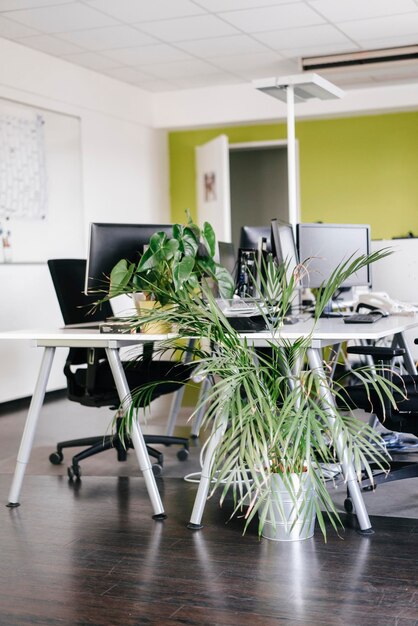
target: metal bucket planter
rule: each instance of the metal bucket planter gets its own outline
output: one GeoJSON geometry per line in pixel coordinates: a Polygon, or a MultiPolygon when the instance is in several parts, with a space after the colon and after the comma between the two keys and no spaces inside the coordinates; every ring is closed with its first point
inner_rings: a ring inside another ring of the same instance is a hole
{"type": "Polygon", "coordinates": [[[309,475],[305,473],[300,476],[296,474],[290,474],[285,481],[277,474],[271,474],[271,496],[269,504],[262,507],[263,514],[267,506],[267,512],[262,532],[262,536],[268,539],[278,541],[295,541],[307,539],[313,536],[316,516],[314,501],[315,495],[309,475]]]}

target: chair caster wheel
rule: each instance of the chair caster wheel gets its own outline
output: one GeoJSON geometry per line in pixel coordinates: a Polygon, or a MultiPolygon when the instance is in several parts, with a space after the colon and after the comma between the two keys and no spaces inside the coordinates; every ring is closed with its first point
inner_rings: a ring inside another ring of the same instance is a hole
{"type": "Polygon", "coordinates": [[[152,470],[154,477],[159,477],[162,475],[163,469],[161,465],[157,463],[152,465],[152,470]]]}
{"type": "Polygon", "coordinates": [[[64,457],[63,456],[62,452],[58,451],[54,452],[49,455],[49,460],[51,464],[56,465],[60,465],[62,462],[64,457]]]}
{"type": "Polygon", "coordinates": [[[189,455],[189,451],[186,448],[182,448],[184,449],[180,449],[177,453],[177,456],[178,460],[183,461],[187,460],[189,455]]]}
{"type": "Polygon", "coordinates": [[[72,466],[67,468],[67,472],[69,480],[72,481],[75,479],[80,481],[81,475],[81,471],[79,467],[76,467],[72,466]]]}
{"type": "Polygon", "coordinates": [[[344,501],[344,508],[347,513],[354,513],[354,505],[351,498],[349,497],[347,497],[344,501]]]}

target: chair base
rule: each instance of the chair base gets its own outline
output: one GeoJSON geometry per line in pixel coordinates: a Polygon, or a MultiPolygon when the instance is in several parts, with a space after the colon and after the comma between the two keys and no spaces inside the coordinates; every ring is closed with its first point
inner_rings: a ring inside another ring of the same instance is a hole
{"type": "MultiPolygon", "coordinates": [[[[63,450],[68,448],[88,446],[86,449],[73,456],[71,465],[68,469],[68,475],[70,479],[80,479],[81,475],[80,462],[83,460],[107,450],[114,448],[117,453],[117,459],[120,463],[126,461],[127,455],[127,450],[133,448],[133,444],[130,438],[127,436],[122,439],[117,432],[111,435],[91,437],[60,442],[57,445],[57,449],[49,457],[50,462],[56,465],[60,464],[64,458],[63,450]]],[[[145,435],[144,438],[148,454],[157,461],[153,466],[153,472],[155,476],[161,475],[164,462],[164,456],[160,451],[147,444],[156,444],[167,446],[178,445],[183,447],[177,452],[178,459],[182,461],[188,459],[189,449],[189,443],[187,438],[161,435],[145,435]]]]}

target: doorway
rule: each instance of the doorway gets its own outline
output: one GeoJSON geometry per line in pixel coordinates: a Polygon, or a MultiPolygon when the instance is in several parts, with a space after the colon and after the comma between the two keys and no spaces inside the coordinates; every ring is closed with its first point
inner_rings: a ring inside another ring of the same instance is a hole
{"type": "Polygon", "coordinates": [[[231,238],[236,250],[238,248],[241,225],[256,226],[268,226],[274,217],[283,222],[288,222],[288,208],[287,147],[286,142],[278,145],[253,144],[246,147],[238,144],[229,146],[231,219],[231,238]]]}
{"type": "MultiPolygon", "coordinates": [[[[214,227],[218,241],[232,241],[238,249],[240,229],[242,225],[257,226],[269,226],[272,218],[289,223],[288,188],[287,144],[285,140],[255,142],[229,144],[227,135],[221,135],[206,144],[196,147],[196,178],[198,222],[201,226],[204,221],[209,221],[214,227]],[[211,194],[208,194],[208,176],[212,182],[211,194]]],[[[297,193],[297,204],[299,208],[299,193],[297,193]]],[[[296,176],[298,184],[299,178],[297,167],[296,176]]]]}

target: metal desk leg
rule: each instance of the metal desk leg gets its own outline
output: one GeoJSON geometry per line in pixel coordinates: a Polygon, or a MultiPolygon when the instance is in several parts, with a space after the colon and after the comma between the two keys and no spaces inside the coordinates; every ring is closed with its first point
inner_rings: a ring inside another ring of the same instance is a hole
{"type": "Polygon", "coordinates": [[[394,337],[394,343],[399,347],[404,349],[405,353],[403,357],[404,362],[407,372],[412,375],[417,375],[417,369],[415,363],[408,345],[406,341],[405,342],[405,337],[403,333],[397,333],[394,337]]]}
{"type": "Polygon", "coordinates": [[[32,397],[17,457],[15,472],[9,494],[7,507],[15,507],[19,506],[19,497],[27,464],[29,459],[33,444],[34,436],[38,420],[43,403],[47,385],[55,353],[55,347],[45,347],[34,392],[32,397]]]}
{"type": "MultiPolygon", "coordinates": [[[[182,402],[185,390],[185,385],[183,384],[180,388],[175,394],[171,406],[168,421],[167,420],[166,435],[171,436],[173,435],[176,422],[179,411],[181,407],[182,402]]],[[[192,357],[192,350],[196,341],[192,338],[188,343],[188,351],[186,352],[186,356],[183,363],[186,364],[190,364],[192,357]]]]}
{"type": "Polygon", "coordinates": [[[183,398],[185,390],[185,386],[183,384],[175,393],[172,401],[169,415],[167,423],[166,436],[173,436],[175,426],[180,408],[181,408],[183,398]]]}
{"type": "Polygon", "coordinates": [[[211,381],[210,377],[206,377],[202,382],[198,400],[197,404],[199,408],[195,416],[194,421],[191,432],[191,438],[198,438],[205,411],[206,405],[206,401],[211,385],[211,381]]]}
{"type": "MultiPolygon", "coordinates": [[[[167,517],[165,513],[155,479],[144,439],[138,424],[134,421],[132,425],[131,435],[132,441],[139,465],[142,472],[154,512],[153,519],[161,520],[167,517]]],[[[120,400],[125,411],[128,411],[131,405],[131,394],[128,386],[123,368],[121,363],[118,349],[112,348],[106,348],[106,352],[118,393],[120,400]]]]}
{"type": "MultiPolygon", "coordinates": [[[[346,480],[348,489],[353,502],[360,527],[363,534],[372,534],[373,532],[368,514],[363,499],[360,488],[354,469],[352,461],[348,456],[348,449],[343,445],[341,436],[335,443],[338,456],[342,466],[344,476],[346,480]]],[[[321,397],[324,401],[324,408],[328,416],[328,421],[331,427],[335,419],[335,403],[324,373],[320,352],[316,349],[310,348],[308,352],[309,366],[317,372],[321,397]]]]}
{"type": "Polygon", "coordinates": [[[201,522],[207,498],[209,492],[211,471],[213,463],[213,459],[214,453],[225,431],[227,424],[227,416],[225,415],[219,420],[218,425],[211,435],[205,457],[198,488],[190,520],[186,527],[192,530],[200,530],[203,526],[201,522]]]}

